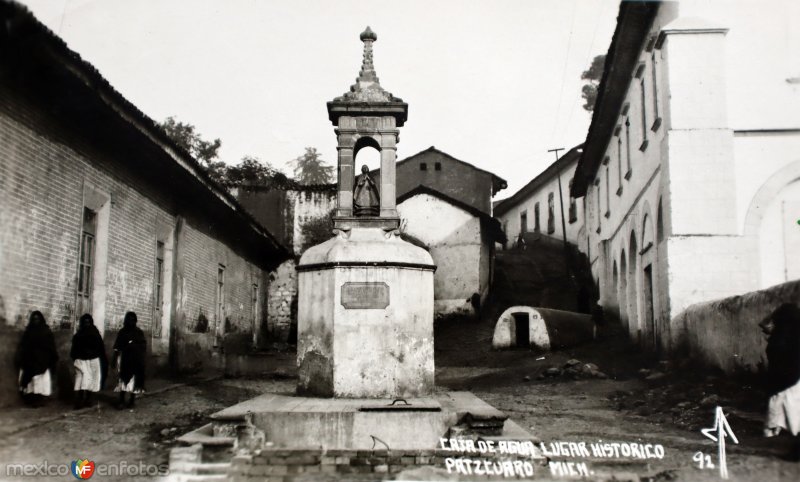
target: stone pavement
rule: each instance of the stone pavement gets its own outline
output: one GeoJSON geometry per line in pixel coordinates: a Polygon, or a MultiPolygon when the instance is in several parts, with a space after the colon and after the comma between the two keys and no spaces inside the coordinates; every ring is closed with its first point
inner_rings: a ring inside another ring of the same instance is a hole
{"type": "MultiPolygon", "coordinates": [[[[54,396],[50,397],[43,406],[36,408],[24,406],[21,402],[16,405],[0,409],[0,438],[4,438],[56,420],[72,417],[93,411],[99,411],[100,407],[112,405],[116,402],[118,395],[111,388],[107,388],[94,396],[92,406],[78,410],[73,409],[72,403],[54,396]]],[[[188,385],[211,381],[221,377],[215,376],[200,378],[179,380],[151,377],[147,379],[147,389],[145,393],[137,397],[137,402],[170,390],[188,385]]]]}

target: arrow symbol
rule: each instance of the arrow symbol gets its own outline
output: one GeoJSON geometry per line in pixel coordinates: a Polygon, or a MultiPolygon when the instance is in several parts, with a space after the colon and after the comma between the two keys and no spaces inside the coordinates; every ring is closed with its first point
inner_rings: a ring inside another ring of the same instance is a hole
{"type": "Polygon", "coordinates": [[[718,463],[720,470],[720,477],[724,479],[728,479],[725,448],[725,437],[730,437],[734,443],[739,444],[738,440],[731,428],[725,416],[721,407],[717,406],[715,412],[714,427],[701,429],[702,434],[718,444],[718,463]]]}

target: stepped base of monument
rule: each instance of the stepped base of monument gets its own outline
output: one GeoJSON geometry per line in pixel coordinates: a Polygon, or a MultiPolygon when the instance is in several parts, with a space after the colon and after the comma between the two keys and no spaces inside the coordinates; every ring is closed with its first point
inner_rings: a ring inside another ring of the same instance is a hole
{"type": "Polygon", "coordinates": [[[305,397],[286,394],[266,394],[225,409],[212,415],[215,435],[237,437],[242,445],[242,434],[246,434],[246,438],[274,448],[340,450],[433,450],[440,446],[441,438],[535,441],[535,437],[508,419],[506,415],[469,392],[442,392],[426,398],[413,398],[402,400],[319,398],[305,397]]]}

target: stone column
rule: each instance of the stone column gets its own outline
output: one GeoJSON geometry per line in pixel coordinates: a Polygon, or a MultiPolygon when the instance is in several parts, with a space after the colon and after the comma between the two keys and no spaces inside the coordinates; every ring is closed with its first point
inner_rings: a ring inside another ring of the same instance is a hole
{"type": "Polygon", "coordinates": [[[398,216],[396,208],[396,168],[395,164],[396,160],[396,135],[383,135],[381,141],[381,150],[380,205],[380,216],[394,218],[398,216]]]}
{"type": "Polygon", "coordinates": [[[342,146],[342,140],[340,140],[340,144],[337,148],[338,152],[338,195],[336,215],[340,217],[351,217],[353,214],[353,198],[354,176],[354,158],[352,146],[342,146]]]}

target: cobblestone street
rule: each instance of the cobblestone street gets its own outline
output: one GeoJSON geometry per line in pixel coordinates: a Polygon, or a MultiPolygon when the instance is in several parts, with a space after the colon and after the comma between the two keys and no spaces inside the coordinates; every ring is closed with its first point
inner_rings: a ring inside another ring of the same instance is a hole
{"type": "MultiPolygon", "coordinates": [[[[722,405],[740,445],[728,444],[728,469],[732,480],[792,480],[800,476],[800,466],[779,459],[788,448],[788,438],[765,439],[760,436],[761,413],[756,390],[709,375],[655,370],[645,378],[638,371],[640,361],[636,353],[614,346],[616,356],[610,359],[592,344],[574,350],[549,353],[543,359],[527,351],[491,352],[488,358],[475,348],[470,362],[453,353],[439,352],[437,379],[440,389],[468,389],[503,412],[550,447],[549,443],[559,442],[663,444],[663,459],[635,460],[623,457],[606,459],[570,459],[555,457],[551,460],[584,461],[597,478],[612,475],[619,479],[692,480],[720,480],[717,468],[700,470],[693,457],[700,451],[716,461],[716,445],[701,435],[700,428],[712,427],[715,403],[722,405]],[[565,374],[541,379],[548,368],[564,365],[571,359],[597,364],[610,378],[575,379],[565,374]]],[[[176,446],[175,438],[206,423],[211,413],[265,392],[293,393],[296,381],[268,376],[264,380],[214,378],[187,384],[154,380],[154,391],[142,398],[134,411],[117,411],[104,400],[98,407],[76,412],[56,400],[40,410],[20,408],[2,412],[3,433],[0,457],[5,464],[65,464],[81,456],[97,463],[167,464],[170,448],[176,446]]],[[[419,469],[404,473],[403,478],[436,479],[456,478],[442,466],[435,470],[419,469]]],[[[291,372],[292,354],[286,354],[273,360],[280,378],[291,372]]],[[[538,466],[534,479],[556,479],[547,467],[538,466]]],[[[52,477],[9,477],[3,467],[4,480],[56,480],[52,477]]],[[[153,480],[145,475],[134,480],[153,480]]]]}

